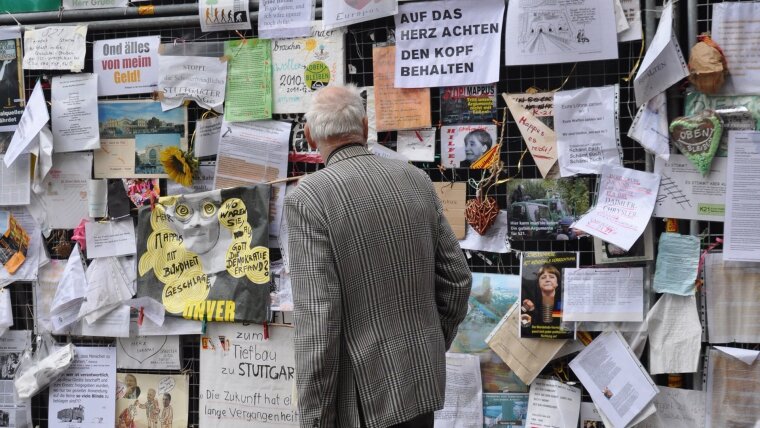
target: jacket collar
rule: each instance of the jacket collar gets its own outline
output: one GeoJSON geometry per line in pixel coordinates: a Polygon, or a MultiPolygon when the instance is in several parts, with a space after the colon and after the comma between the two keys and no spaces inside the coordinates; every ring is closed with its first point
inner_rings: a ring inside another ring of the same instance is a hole
{"type": "Polygon", "coordinates": [[[338,148],[331,153],[325,161],[325,165],[328,166],[343,160],[359,156],[372,155],[372,154],[363,143],[349,143],[338,148]]]}

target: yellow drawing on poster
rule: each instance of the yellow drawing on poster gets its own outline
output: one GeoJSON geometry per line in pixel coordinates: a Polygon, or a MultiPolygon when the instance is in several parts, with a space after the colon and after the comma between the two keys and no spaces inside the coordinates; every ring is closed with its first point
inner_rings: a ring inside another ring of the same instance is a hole
{"type": "Polygon", "coordinates": [[[206,301],[215,280],[215,273],[226,270],[229,275],[235,278],[247,277],[254,284],[265,284],[269,282],[269,249],[261,246],[250,247],[252,229],[248,221],[248,212],[244,202],[238,198],[231,198],[222,202],[211,198],[196,200],[185,199],[181,196],[162,197],[151,212],[150,221],[152,230],[146,244],[146,252],[141,256],[138,266],[139,275],[144,276],[152,270],[156,278],[163,284],[162,302],[167,311],[191,319],[205,319],[211,321],[234,321],[235,306],[233,301],[206,301]],[[215,267],[216,254],[223,250],[223,266],[215,267]],[[220,225],[231,239],[219,240],[220,225]],[[216,248],[218,243],[230,243],[227,247],[216,248]]]}

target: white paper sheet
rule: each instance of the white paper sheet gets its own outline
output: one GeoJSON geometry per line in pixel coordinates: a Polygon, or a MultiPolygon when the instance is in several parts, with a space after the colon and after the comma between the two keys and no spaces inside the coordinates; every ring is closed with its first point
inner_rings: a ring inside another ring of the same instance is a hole
{"type": "Polygon", "coordinates": [[[117,352],[116,361],[118,369],[181,370],[180,358],[179,335],[164,336],[137,336],[117,339],[117,352]]]}
{"type": "Polygon", "coordinates": [[[196,56],[175,56],[159,55],[159,84],[158,91],[162,93],[161,104],[164,111],[178,107],[186,100],[193,100],[202,108],[223,112],[222,106],[224,101],[227,70],[227,61],[221,58],[196,56]]]}
{"type": "Polygon", "coordinates": [[[563,321],[612,321],[639,322],[643,321],[644,283],[643,268],[591,268],[579,269],[567,268],[563,269],[563,321]]]}
{"type": "Polygon", "coordinates": [[[581,0],[565,3],[536,2],[531,0],[516,0],[511,2],[507,12],[505,38],[505,65],[528,65],[601,60],[618,58],[617,44],[609,42],[617,39],[613,2],[608,0],[581,0]]]}
{"type": "MultiPolygon", "coordinates": [[[[255,122],[233,123],[223,122],[222,135],[219,144],[219,153],[217,159],[214,186],[217,189],[262,183],[287,177],[288,148],[290,136],[291,124],[287,122],[264,120],[255,122]]],[[[270,236],[277,236],[279,232],[284,200],[285,183],[272,185],[270,204],[270,236]]]]}
{"type": "Polygon", "coordinates": [[[399,11],[398,4],[398,0],[351,0],[343,2],[335,1],[330,1],[323,3],[322,8],[323,25],[325,29],[329,29],[377,19],[389,16],[396,15],[399,11]]]}
{"type": "Polygon", "coordinates": [[[33,165],[32,190],[35,194],[41,194],[44,190],[42,186],[43,181],[52,167],[53,140],[52,133],[48,125],[46,123],[42,128],[36,139],[37,139],[36,147],[33,152],[35,156],[33,165]]]}
{"type": "Polygon", "coordinates": [[[205,32],[231,30],[251,30],[251,18],[249,14],[249,5],[248,0],[200,0],[198,3],[200,24],[202,31],[205,32]]]}
{"type": "Polygon", "coordinates": [[[707,398],[706,407],[706,427],[757,427],[760,422],[760,361],[755,361],[751,366],[733,357],[716,350],[709,350],[709,356],[706,393],[707,398]]]}
{"type": "Polygon", "coordinates": [[[89,179],[87,181],[87,203],[89,217],[96,218],[105,217],[107,213],[108,180],[104,179],[97,180],[89,179]]]}
{"type": "Polygon", "coordinates": [[[80,308],[78,318],[84,317],[87,323],[91,324],[121,304],[121,302],[130,299],[134,293],[132,282],[127,274],[115,257],[103,257],[92,260],[86,271],[87,287],[85,299],[80,308]]]}
{"type": "Polygon", "coordinates": [[[81,334],[84,336],[107,337],[129,337],[129,318],[130,310],[129,306],[120,306],[100,318],[92,324],[90,324],[83,320],[81,323],[81,334]]]}
{"type": "Polygon", "coordinates": [[[438,86],[454,86],[492,83],[499,80],[499,56],[492,53],[500,50],[504,5],[503,0],[480,0],[476,2],[465,0],[445,0],[403,4],[395,17],[396,37],[395,88],[422,88],[438,86]]]}
{"type": "Polygon", "coordinates": [[[314,19],[314,4],[315,0],[259,0],[258,29],[258,37],[264,39],[278,39],[298,37],[305,37],[309,35],[311,31],[312,22],[314,19]]]}
{"type": "Polygon", "coordinates": [[[621,336],[619,332],[604,332],[596,338],[575,358],[568,364],[589,393],[593,401],[605,416],[611,420],[613,426],[624,427],[636,417],[643,409],[649,405],[658,391],[657,387],[621,336]]]}
{"type": "Polygon", "coordinates": [[[647,418],[638,425],[637,428],[705,428],[705,403],[706,397],[704,391],[670,388],[661,386],[659,394],[654,399],[654,404],[657,409],[655,413],[647,418]]]}
{"type": "Polygon", "coordinates": [[[724,222],[726,194],[726,175],[728,167],[727,157],[715,157],[712,162],[709,175],[704,177],[683,154],[672,154],[668,162],[656,158],[654,171],[662,176],[656,205],[652,216],[657,217],[724,222]]]}
{"type": "Polygon", "coordinates": [[[53,77],[51,95],[51,118],[55,152],[66,152],[92,150],[100,148],[97,96],[98,92],[98,75],[91,73],[80,73],[53,77]]]}
{"type": "Polygon", "coordinates": [[[293,347],[293,329],[286,327],[269,327],[269,340],[264,339],[262,326],[254,324],[210,323],[200,342],[200,408],[205,410],[199,416],[201,426],[216,426],[222,419],[225,428],[274,427],[299,427],[299,421],[296,402],[295,376],[295,359],[293,347]],[[268,370],[261,370],[261,364],[273,367],[268,370]],[[277,424],[272,422],[276,414],[279,420],[277,424]],[[268,376],[273,370],[278,377],[268,376]]]}
{"type": "Polygon", "coordinates": [[[67,262],[50,306],[50,314],[53,330],[58,331],[77,320],[77,317],[81,303],[86,294],[87,285],[85,272],[79,247],[79,244],[75,244],[67,262]]]}
{"type": "Polygon", "coordinates": [[[5,155],[0,155],[0,160],[2,160],[2,165],[0,165],[0,206],[17,205],[28,205],[31,201],[31,175],[30,171],[31,165],[30,154],[21,154],[11,167],[6,167],[4,160],[5,155]]]}
{"type": "MultiPolygon", "coordinates": [[[[627,134],[627,136],[637,142],[649,152],[655,155],[657,160],[661,159],[667,161],[670,156],[669,131],[667,113],[667,102],[665,93],[659,93],[646,103],[640,106],[632,122],[627,134]]],[[[656,172],[660,171],[655,168],[656,172]]]]}
{"type": "Polygon", "coordinates": [[[649,337],[649,370],[650,374],[675,373],[692,373],[697,371],[700,356],[702,329],[697,308],[695,295],[681,296],[669,294],[663,294],[648,313],[647,318],[649,337]]]}
{"type": "Polygon", "coordinates": [[[221,136],[221,129],[223,121],[223,115],[196,121],[195,139],[194,142],[194,153],[196,157],[216,156],[218,152],[218,147],[221,136]]]}
{"type": "Polygon", "coordinates": [[[591,210],[571,226],[581,230],[608,242],[612,243],[628,251],[644,231],[648,223],[655,204],[660,179],[660,175],[614,166],[604,165],[601,170],[602,176],[597,203],[591,210]]]}
{"type": "Polygon", "coordinates": [[[10,289],[4,288],[0,290],[0,336],[4,335],[10,327],[14,325],[13,318],[13,314],[10,295],[10,289]]]}
{"type": "Polygon", "coordinates": [[[707,314],[708,339],[710,343],[760,343],[760,320],[755,302],[760,301],[760,268],[756,263],[734,262],[724,262],[722,253],[708,253],[705,258],[705,291],[707,314]]]}
{"type": "Polygon", "coordinates": [[[311,102],[312,96],[317,87],[311,84],[327,85],[344,83],[345,77],[345,39],[346,29],[322,30],[317,21],[307,37],[283,40],[272,40],[272,91],[273,113],[278,114],[306,112],[311,102]],[[323,80],[307,83],[305,72],[310,66],[317,69],[325,65],[329,71],[328,75],[321,76],[323,80]]]}
{"type": "Polygon", "coordinates": [[[435,142],[436,128],[427,128],[418,130],[406,130],[398,131],[397,136],[397,152],[405,157],[410,161],[431,162],[435,160],[435,142]]]}
{"type": "Polygon", "coordinates": [[[21,154],[34,152],[38,146],[39,141],[36,138],[42,129],[48,122],[50,118],[41,85],[41,81],[38,80],[27,103],[26,107],[17,128],[9,145],[5,153],[4,161],[5,167],[10,167],[21,154]]]}
{"type": "Polygon", "coordinates": [[[634,87],[636,104],[639,106],[647,102],[656,95],[664,91],[669,87],[689,75],[688,67],[680,49],[676,36],[673,31],[673,11],[672,2],[668,0],[663,9],[656,33],[641,63],[633,83],[634,87]]]}
{"type": "Polygon", "coordinates": [[[562,178],[579,174],[598,174],[602,165],[610,165],[621,166],[622,151],[620,147],[618,117],[619,85],[596,88],[588,88],[556,92],[554,96],[554,125],[556,133],[560,172],[562,178]]]}
{"type": "Polygon", "coordinates": [[[694,295],[695,284],[700,256],[700,239],[692,235],[683,235],[667,232],[660,235],[655,273],[653,281],[653,290],[658,293],[669,293],[684,296],[694,295]]]}
{"type": "Polygon", "coordinates": [[[446,353],[446,387],[444,408],[434,412],[435,419],[434,426],[438,428],[482,428],[483,424],[482,389],[479,357],[475,355],[446,353]]]}
{"type": "Polygon", "coordinates": [[[61,278],[67,261],[61,260],[51,260],[48,264],[40,268],[37,281],[33,284],[34,290],[34,309],[33,311],[38,332],[52,332],[53,328],[50,316],[50,309],[59,282],[61,278]]]}
{"type": "Polygon", "coordinates": [[[27,27],[24,33],[24,48],[23,69],[28,70],[69,70],[73,72],[80,72],[84,67],[84,62],[86,50],[87,25],[65,26],[56,26],[52,25],[36,30],[32,27],[27,27]]]}
{"type": "Polygon", "coordinates": [[[565,344],[568,340],[552,340],[520,338],[519,333],[520,305],[516,302],[485,340],[488,345],[514,372],[524,383],[530,385],[536,377],[553,358],[565,344]]]}
{"type": "Polygon", "coordinates": [[[532,94],[511,94],[501,93],[508,108],[539,171],[544,178],[554,178],[558,176],[556,135],[553,126],[553,105],[554,92],[532,94]],[[552,123],[552,127],[547,125],[552,123]]]}
{"type": "Polygon", "coordinates": [[[738,359],[746,364],[750,365],[754,363],[757,359],[760,354],[760,351],[748,349],[740,348],[729,347],[719,346],[715,346],[714,348],[726,354],[738,359]]]}
{"type": "Polygon", "coordinates": [[[459,241],[460,247],[465,250],[484,251],[496,253],[508,253],[511,247],[507,239],[508,231],[508,215],[506,210],[500,210],[492,226],[482,235],[477,232],[468,223],[466,226],[466,234],[465,239],[459,241]]]}
{"type": "Polygon", "coordinates": [[[555,380],[545,379],[538,379],[531,384],[526,424],[532,428],[547,428],[570,427],[575,425],[580,413],[581,390],[555,380]]]}
{"type": "MultiPolygon", "coordinates": [[[[624,428],[632,428],[637,427],[637,423],[638,424],[656,412],[656,407],[653,402],[646,407],[632,420],[624,428]]],[[[606,416],[597,408],[597,412],[602,420],[603,425],[612,427],[614,426],[606,416]]]]}
{"type": "Polygon", "coordinates": [[[757,184],[760,180],[760,170],[757,166],[760,161],[760,131],[729,131],[728,160],[726,187],[726,202],[724,239],[724,259],[736,261],[760,261],[760,215],[760,200],[757,196],[757,184]]]}
{"type": "Polygon", "coordinates": [[[621,0],[621,5],[629,25],[627,30],[618,33],[618,42],[627,42],[635,40],[640,40],[642,37],[642,27],[640,5],[639,0],[621,0]]]}
{"type": "Polygon", "coordinates": [[[613,0],[614,12],[616,23],[616,30],[618,34],[630,28],[621,4],[620,0],[613,0]]]}
{"type": "Polygon", "coordinates": [[[135,228],[131,218],[105,222],[91,222],[86,225],[85,229],[87,246],[86,246],[88,258],[92,258],[116,256],[136,254],[135,228]]]}
{"type": "Polygon", "coordinates": [[[21,355],[26,349],[31,347],[31,331],[25,330],[12,330],[1,336],[0,337],[0,360],[4,361],[0,371],[0,411],[8,413],[8,428],[26,428],[32,426],[31,409],[31,400],[20,400],[15,397],[15,391],[13,382],[13,378],[19,365],[21,355]]]}
{"type": "Polygon", "coordinates": [[[747,18],[760,16],[760,4],[753,3],[727,2],[712,4],[711,37],[721,48],[726,58],[730,72],[726,78],[726,82],[722,92],[729,94],[756,94],[760,88],[760,77],[757,72],[760,62],[756,54],[756,49],[760,40],[760,22],[747,18]]]}
{"type": "Polygon", "coordinates": [[[76,357],[69,368],[55,381],[50,385],[48,409],[48,416],[49,426],[65,428],[72,426],[73,421],[77,427],[92,428],[115,425],[116,375],[116,350],[112,347],[89,347],[77,346],[76,351],[76,357]]]}
{"type": "Polygon", "coordinates": [[[42,183],[43,191],[41,201],[46,211],[50,227],[58,229],[73,229],[77,227],[83,218],[87,218],[89,213],[88,206],[88,182],[91,172],[93,157],[92,153],[61,153],[53,155],[53,165],[47,177],[42,183]]]}
{"type": "Polygon", "coordinates": [[[93,47],[93,70],[98,76],[98,96],[147,93],[156,91],[158,83],[158,53],[160,42],[160,36],[148,36],[144,37],[103,40],[95,41],[93,47]]]}

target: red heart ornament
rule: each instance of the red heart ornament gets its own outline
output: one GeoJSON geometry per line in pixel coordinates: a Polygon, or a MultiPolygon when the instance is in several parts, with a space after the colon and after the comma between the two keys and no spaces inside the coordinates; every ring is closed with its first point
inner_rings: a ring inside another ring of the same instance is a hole
{"type": "Polygon", "coordinates": [[[467,221],[473,228],[477,232],[482,235],[492,226],[495,221],[499,211],[498,205],[496,201],[493,197],[488,197],[484,199],[479,197],[467,201],[466,205],[465,216],[467,221]]]}

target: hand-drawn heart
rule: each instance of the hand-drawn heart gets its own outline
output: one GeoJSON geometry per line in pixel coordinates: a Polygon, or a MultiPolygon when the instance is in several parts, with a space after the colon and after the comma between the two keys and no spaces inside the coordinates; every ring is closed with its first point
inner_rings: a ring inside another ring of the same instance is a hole
{"type": "Polygon", "coordinates": [[[477,198],[468,200],[466,204],[465,216],[467,221],[473,228],[477,232],[482,235],[492,226],[495,221],[499,211],[498,205],[496,201],[493,197],[487,197],[485,200],[479,197],[477,198]]]}
{"type": "Polygon", "coordinates": [[[678,118],[670,124],[670,139],[674,146],[678,148],[681,153],[685,155],[703,176],[708,176],[714,156],[718,149],[723,129],[720,119],[711,111],[705,111],[698,115],[678,118]]]}
{"type": "Polygon", "coordinates": [[[371,0],[344,0],[345,3],[351,7],[357,10],[361,10],[362,9],[368,4],[369,4],[371,0]]]}
{"type": "MultiPolygon", "coordinates": [[[[133,355],[134,351],[134,348],[130,346],[125,346],[124,341],[128,342],[134,339],[127,339],[117,338],[118,342],[124,353],[126,355],[141,364],[150,359],[162,351],[169,337],[163,335],[163,342],[158,346],[154,348],[155,352],[146,356],[143,351],[137,355],[133,355]]],[[[154,336],[148,338],[152,339],[158,339],[158,337],[154,336]]],[[[157,340],[155,343],[157,344],[157,340]]]]}

